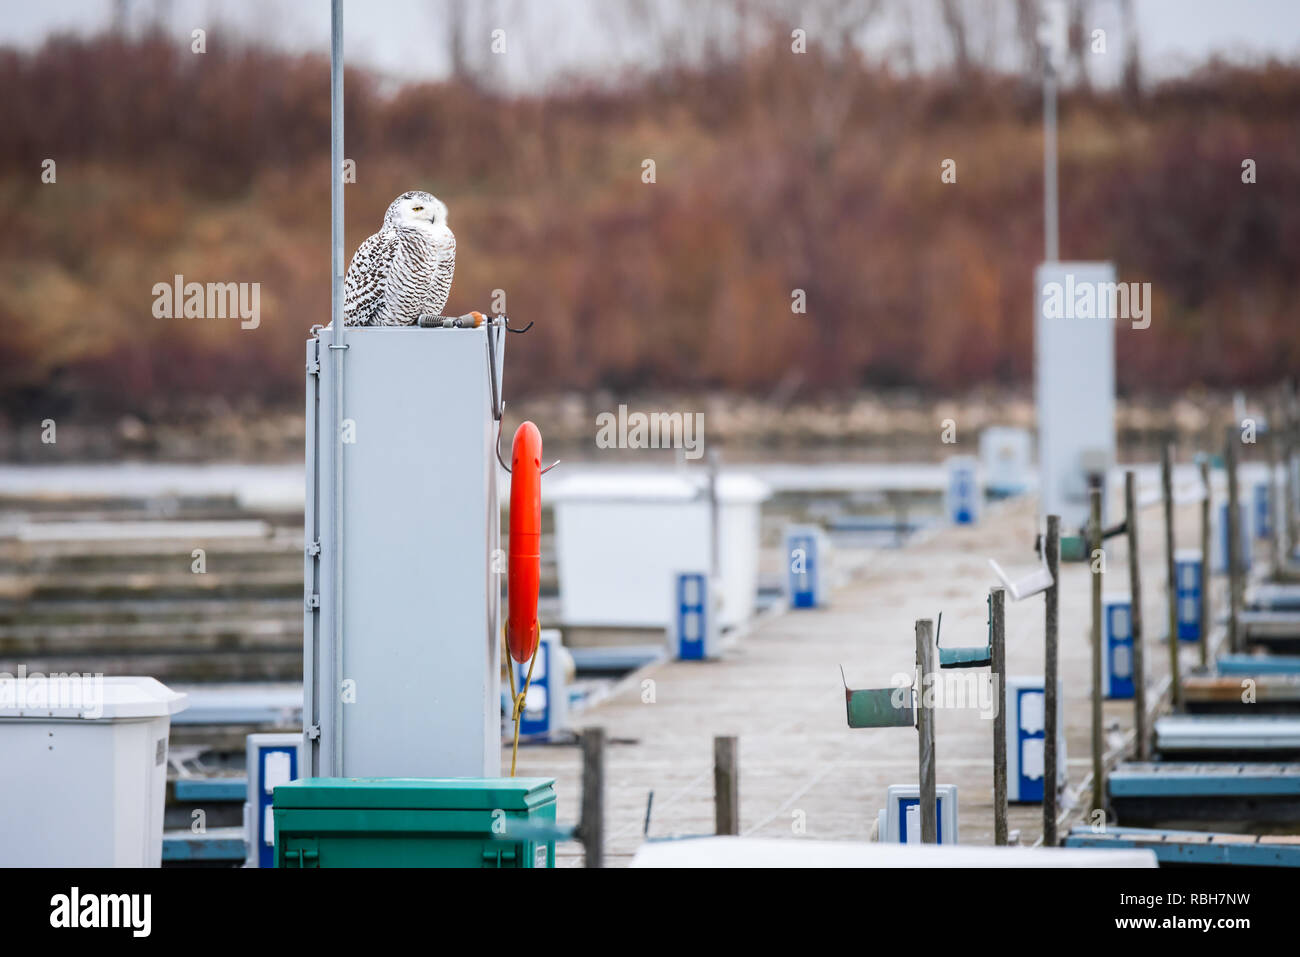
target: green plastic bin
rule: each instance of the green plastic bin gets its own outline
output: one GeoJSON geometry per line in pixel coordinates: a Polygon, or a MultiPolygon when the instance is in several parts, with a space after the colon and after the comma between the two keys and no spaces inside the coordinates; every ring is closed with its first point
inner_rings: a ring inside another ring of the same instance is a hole
{"type": "Polygon", "coordinates": [[[553,867],[556,802],[553,778],[309,778],[278,786],[273,793],[276,868],[406,867],[553,867]]]}

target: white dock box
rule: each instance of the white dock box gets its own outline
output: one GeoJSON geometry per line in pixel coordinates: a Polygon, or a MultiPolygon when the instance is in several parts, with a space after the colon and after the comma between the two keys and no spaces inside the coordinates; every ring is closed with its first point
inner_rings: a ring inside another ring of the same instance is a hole
{"type": "Polygon", "coordinates": [[[345,333],[342,430],[336,433],[334,330],[327,328],[307,342],[304,685],[305,776],[388,777],[496,777],[500,774],[501,574],[493,398],[500,395],[504,331],[486,326],[475,329],[433,329],[414,327],[349,327],[345,333]],[[340,522],[335,517],[336,434],[342,437],[343,489],[340,522]],[[335,645],[337,601],[341,598],[343,643],[335,645]],[[495,343],[495,368],[490,370],[489,335],[495,343]],[[341,550],[343,557],[341,581],[335,563],[341,550]]]}
{"type": "MultiPolygon", "coordinates": [[[[565,626],[651,628],[670,628],[674,612],[670,582],[684,569],[708,569],[711,563],[711,527],[707,476],[702,469],[660,473],[589,474],[557,479],[545,495],[554,505],[561,615],[565,626]]],[[[753,616],[757,595],[760,537],[760,505],[769,496],[766,485],[748,476],[723,474],[718,481],[720,628],[736,626],[753,616]]]]}
{"type": "Polygon", "coordinates": [[[186,695],[172,691],[152,677],[105,677],[88,675],[46,678],[37,676],[0,678],[0,865],[14,867],[159,867],[161,858],[170,717],[186,706],[186,695]]]}

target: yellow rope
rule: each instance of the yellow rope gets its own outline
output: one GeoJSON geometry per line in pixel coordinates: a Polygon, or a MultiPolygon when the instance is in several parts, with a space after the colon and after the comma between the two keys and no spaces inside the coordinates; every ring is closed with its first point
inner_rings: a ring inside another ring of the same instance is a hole
{"type": "MultiPolygon", "coordinates": [[[[515,777],[519,739],[519,731],[520,721],[538,652],[540,651],[540,639],[536,643],[534,653],[530,660],[528,669],[522,691],[516,693],[514,665],[514,659],[510,656],[505,627],[503,627],[503,645],[508,664],[508,674],[513,704],[513,712],[514,730],[510,776],[515,777]]],[[[536,625],[538,633],[541,626],[536,625]]]]}

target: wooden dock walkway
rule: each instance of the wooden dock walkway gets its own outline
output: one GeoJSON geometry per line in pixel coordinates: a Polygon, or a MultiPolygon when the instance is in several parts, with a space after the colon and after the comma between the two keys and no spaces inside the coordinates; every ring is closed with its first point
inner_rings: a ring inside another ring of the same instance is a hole
{"type": "MultiPolygon", "coordinates": [[[[830,608],[786,613],[760,621],[716,662],[660,662],[637,673],[614,695],[580,715],[578,725],[606,728],[606,864],[625,865],[641,843],[648,795],[654,792],[650,837],[714,833],[713,736],[739,737],[740,829],[743,836],[867,840],[890,784],[916,784],[918,741],[914,729],[850,730],[846,724],[841,665],[853,687],[886,687],[896,673],[912,675],[915,655],[914,620],[943,613],[943,645],[979,644],[986,633],[986,594],[996,580],[985,559],[994,557],[1013,577],[1035,566],[1036,501],[1025,497],[990,509],[978,526],[947,528],[904,549],[887,551],[835,593],[830,608]]],[[[992,720],[973,709],[937,711],[937,783],[958,785],[962,843],[992,844],[992,720]]],[[[1070,788],[1078,792],[1090,771],[1090,589],[1087,564],[1062,564],[1060,649],[1070,788]]],[[[1149,701],[1167,684],[1168,655],[1161,638],[1166,618],[1161,510],[1146,509],[1141,520],[1149,701]]],[[[561,822],[576,822],[580,814],[580,753],[577,747],[521,746],[519,774],[556,777],[561,822]]],[[[1007,603],[1007,662],[1010,675],[1043,673],[1043,598],[1007,603]]],[[[1134,721],[1132,701],[1105,702],[1108,749],[1117,749],[1134,721]]],[[[1008,826],[1030,845],[1041,835],[1041,806],[1011,805],[1008,826]]],[[[1116,539],[1107,544],[1106,588],[1128,589],[1126,544],[1116,539]]],[[[1177,507],[1177,545],[1188,548],[1199,542],[1199,505],[1177,507]]],[[[581,864],[581,846],[570,843],[556,846],[560,865],[581,864]]],[[[1181,650],[1184,670],[1200,661],[1195,644],[1181,650]]],[[[1215,586],[1214,614],[1224,610],[1222,587],[1215,586]]],[[[980,672],[949,672],[965,679],[980,672]]]]}

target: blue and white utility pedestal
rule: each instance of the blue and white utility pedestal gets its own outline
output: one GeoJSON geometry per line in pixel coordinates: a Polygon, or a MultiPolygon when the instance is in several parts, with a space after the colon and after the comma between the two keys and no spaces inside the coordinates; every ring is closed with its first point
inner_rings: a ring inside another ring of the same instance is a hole
{"type": "Polygon", "coordinates": [[[245,842],[247,851],[245,866],[253,868],[274,868],[274,841],[273,794],[275,787],[304,777],[303,738],[301,732],[288,733],[255,733],[246,736],[247,787],[244,808],[245,842]]]}
{"type": "Polygon", "coordinates": [[[1106,699],[1131,699],[1134,695],[1133,668],[1133,644],[1131,599],[1129,592],[1117,592],[1103,594],[1103,645],[1105,653],[1103,657],[1103,687],[1106,699]]]}
{"type": "Polygon", "coordinates": [[[1033,468],[1033,439],[1029,430],[1021,427],[991,426],[984,428],[980,434],[980,461],[986,491],[990,496],[998,498],[1021,494],[1026,491],[1033,468]]]}
{"type": "MultiPolygon", "coordinates": [[[[1041,803],[1044,795],[1045,755],[1045,702],[1043,676],[1008,676],[1006,680],[1004,704],[1007,709],[1008,801],[1012,803],[1041,803]]],[[[1058,789],[1068,781],[1063,706],[1063,692],[1058,678],[1057,759],[1058,789]]]]}
{"type": "MultiPolygon", "coordinates": [[[[552,734],[567,728],[569,698],[567,677],[568,659],[562,644],[560,631],[556,629],[543,629],[540,633],[540,642],[520,723],[521,736],[552,734]]],[[[523,688],[529,664],[512,661],[516,671],[516,688],[523,688]]]]}
{"type": "Polygon", "coordinates": [[[970,456],[955,456],[947,459],[947,480],[945,496],[945,514],[952,523],[960,525],[977,523],[981,512],[983,492],[979,483],[978,460],[970,456]]]}
{"type": "Polygon", "coordinates": [[[803,524],[787,526],[785,532],[785,560],[787,564],[787,588],[788,604],[791,609],[826,607],[829,598],[828,571],[830,547],[828,537],[820,526],[803,524]]]}
{"type": "Polygon", "coordinates": [[[720,653],[717,607],[713,599],[713,589],[706,571],[679,572],[672,577],[673,616],[669,631],[670,654],[678,660],[706,660],[718,657],[720,653]]]}
{"type": "MultiPolygon", "coordinates": [[[[886,843],[921,844],[921,823],[920,790],[918,785],[890,785],[887,790],[886,807],[878,811],[877,841],[886,843]]],[[[937,844],[959,844],[957,785],[936,785],[937,820],[937,844]]]]}
{"type": "MultiPolygon", "coordinates": [[[[1214,573],[1224,575],[1228,573],[1228,502],[1222,502],[1219,507],[1215,532],[1215,562],[1214,573]]],[[[1247,502],[1238,502],[1239,516],[1238,526],[1241,543],[1239,550],[1243,572],[1249,572],[1252,562],[1253,536],[1250,508],[1247,502]]]]}
{"type": "Polygon", "coordinates": [[[1270,494],[1271,472],[1270,477],[1255,484],[1253,496],[1253,533],[1255,538],[1261,540],[1268,540],[1273,534],[1272,518],[1270,507],[1270,494]]]}
{"type": "Polygon", "coordinates": [[[1196,642],[1200,640],[1200,603],[1203,584],[1202,554],[1198,549],[1176,550],[1175,558],[1177,625],[1179,641],[1196,642]]]}

